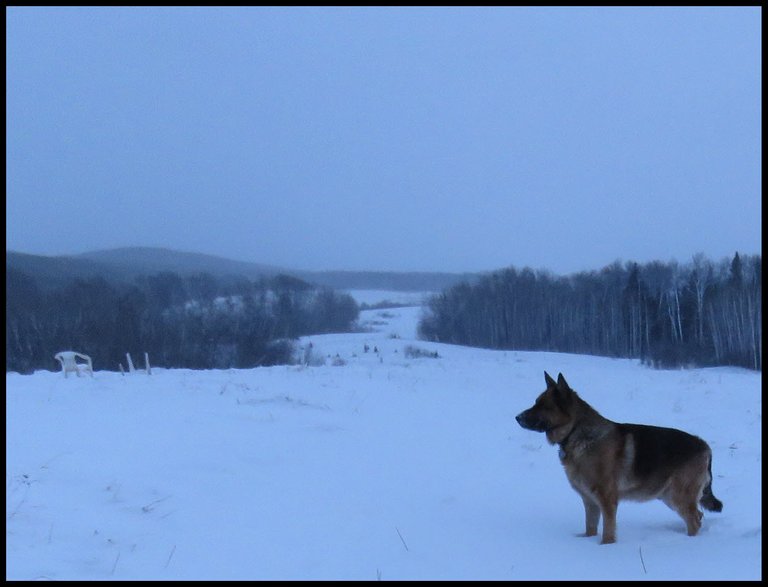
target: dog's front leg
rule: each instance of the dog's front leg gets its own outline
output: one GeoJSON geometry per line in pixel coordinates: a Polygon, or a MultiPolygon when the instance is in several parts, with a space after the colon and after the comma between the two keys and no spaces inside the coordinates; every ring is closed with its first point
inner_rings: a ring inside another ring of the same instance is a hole
{"type": "Polygon", "coordinates": [[[590,537],[597,535],[597,529],[600,516],[600,506],[588,496],[582,495],[585,511],[586,530],[584,536],[590,537]]]}
{"type": "Polygon", "coordinates": [[[603,531],[601,544],[608,544],[616,542],[616,516],[618,501],[618,497],[617,492],[610,490],[606,490],[597,496],[599,501],[601,511],[603,518],[603,531]]]}

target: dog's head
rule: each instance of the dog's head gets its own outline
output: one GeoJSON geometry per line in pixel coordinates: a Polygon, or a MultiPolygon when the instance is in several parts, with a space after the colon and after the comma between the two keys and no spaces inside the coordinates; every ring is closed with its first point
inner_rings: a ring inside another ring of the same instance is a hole
{"type": "Polygon", "coordinates": [[[556,442],[559,435],[555,433],[555,429],[565,429],[573,420],[573,406],[575,398],[575,393],[569,386],[561,373],[556,383],[545,370],[546,390],[539,395],[532,407],[520,413],[516,418],[521,427],[534,431],[547,433],[547,437],[550,442],[556,442]]]}

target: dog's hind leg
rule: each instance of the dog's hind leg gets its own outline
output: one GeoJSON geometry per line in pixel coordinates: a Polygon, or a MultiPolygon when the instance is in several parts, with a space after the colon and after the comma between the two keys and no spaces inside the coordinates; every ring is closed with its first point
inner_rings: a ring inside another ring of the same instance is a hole
{"type": "Polygon", "coordinates": [[[705,487],[711,480],[708,469],[708,454],[702,452],[700,456],[690,461],[671,478],[669,486],[665,494],[661,496],[662,501],[679,514],[686,524],[688,536],[693,536],[697,535],[702,525],[703,513],[697,508],[705,487]]]}
{"type": "Polygon", "coordinates": [[[684,512],[683,516],[687,526],[687,532],[689,536],[693,536],[697,535],[702,525],[703,513],[698,508],[695,502],[688,505],[684,512]]]}
{"type": "Polygon", "coordinates": [[[677,512],[686,524],[688,537],[697,535],[702,525],[703,513],[699,510],[695,501],[688,500],[687,502],[681,501],[674,501],[674,498],[670,499],[664,497],[663,502],[676,512],[677,512]]]}

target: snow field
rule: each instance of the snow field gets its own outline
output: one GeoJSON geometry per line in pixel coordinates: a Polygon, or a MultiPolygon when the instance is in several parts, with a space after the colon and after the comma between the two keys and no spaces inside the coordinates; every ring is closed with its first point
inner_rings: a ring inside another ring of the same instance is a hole
{"type": "Polygon", "coordinates": [[[383,579],[607,579],[759,579],[761,575],[761,373],[731,368],[655,371],[634,361],[565,354],[481,350],[415,340],[419,307],[363,311],[360,324],[371,331],[304,338],[324,365],[209,371],[153,369],[152,376],[96,371],[94,379],[42,371],[30,376],[6,374],[6,577],[10,579],[383,579]],[[584,530],[582,499],[569,487],[555,449],[541,435],[520,428],[513,419],[544,389],[543,371],[562,373],[586,401],[612,420],[671,426],[702,436],[713,449],[714,494],[725,503],[722,514],[706,512],[700,536],[688,538],[682,520],[660,502],[619,504],[617,545],[599,546],[599,538],[575,537],[584,530]],[[407,358],[404,349],[409,345],[439,354],[439,358],[407,358]],[[333,366],[337,353],[345,364],[333,366]]]}

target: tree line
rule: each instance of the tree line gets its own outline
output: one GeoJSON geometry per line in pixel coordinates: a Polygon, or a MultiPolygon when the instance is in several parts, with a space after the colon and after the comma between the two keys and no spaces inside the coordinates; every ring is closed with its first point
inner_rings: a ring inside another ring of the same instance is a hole
{"type": "Polygon", "coordinates": [[[63,350],[75,350],[90,355],[97,370],[119,370],[129,351],[135,359],[148,352],[152,366],[199,369],[218,368],[239,368],[290,363],[293,357],[295,338],[303,335],[352,330],[360,310],[352,297],[325,287],[316,287],[299,279],[283,275],[257,280],[223,280],[204,273],[186,277],[170,272],[138,277],[131,283],[110,282],[100,277],[77,279],[63,285],[44,283],[22,271],[6,267],[6,370],[30,373],[37,369],[57,369],[53,354],[63,350]]]}
{"type": "Polygon", "coordinates": [[[498,349],[567,352],[639,359],[655,367],[734,365],[761,371],[761,255],[740,256],[737,252],[733,258],[715,263],[698,253],[686,264],[656,261],[644,264],[615,262],[599,271],[581,272],[567,276],[555,276],[549,272],[511,267],[482,277],[475,284],[461,283],[429,299],[425,315],[418,326],[421,337],[428,340],[498,349]]]}

